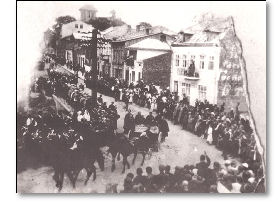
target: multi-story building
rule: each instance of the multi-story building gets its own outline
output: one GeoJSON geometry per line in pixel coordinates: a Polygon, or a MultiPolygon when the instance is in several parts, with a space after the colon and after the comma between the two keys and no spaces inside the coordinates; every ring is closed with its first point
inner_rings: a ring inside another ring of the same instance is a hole
{"type": "Polygon", "coordinates": [[[127,24],[123,30],[124,35],[120,35],[116,33],[116,36],[112,37],[112,44],[111,42],[113,58],[112,59],[112,76],[126,81],[129,82],[129,70],[125,68],[125,61],[128,55],[128,47],[136,43],[148,38],[153,39],[163,40],[170,43],[175,39],[174,35],[175,34],[162,27],[151,27],[147,28],[139,27],[137,25],[137,29],[131,29],[127,24]]]}
{"type": "Polygon", "coordinates": [[[75,65],[77,62],[77,58],[73,57],[76,56],[76,54],[74,54],[75,50],[74,46],[75,42],[74,42],[76,34],[84,34],[91,33],[94,28],[92,26],[81,21],[74,21],[67,24],[62,25],[60,36],[61,36],[57,43],[57,54],[59,58],[65,59],[65,63],[70,62],[71,62],[75,65]]]}
{"type": "Polygon", "coordinates": [[[170,87],[173,92],[178,92],[178,96],[182,99],[184,95],[188,97],[191,104],[195,104],[194,103],[196,99],[202,100],[206,99],[212,103],[217,103],[218,78],[219,76],[219,68],[220,48],[218,44],[208,42],[198,43],[191,40],[183,43],[173,43],[172,46],[173,55],[172,56],[172,63],[171,80],[170,87]]]}
{"type": "Polygon", "coordinates": [[[150,84],[154,84],[161,87],[168,87],[170,82],[171,60],[172,55],[170,46],[167,42],[155,39],[148,38],[137,43],[133,44],[127,48],[128,50],[128,56],[125,61],[125,65],[124,67],[125,71],[128,71],[128,82],[136,84],[141,78],[145,83],[150,84]]]}
{"type": "Polygon", "coordinates": [[[244,93],[244,89],[243,78],[241,69],[242,63],[242,59],[240,58],[242,50],[238,40],[237,41],[231,17],[225,19],[218,19],[191,27],[180,33],[177,39],[172,45],[172,63],[170,87],[172,92],[178,92],[179,97],[182,98],[185,94],[189,99],[191,104],[195,103],[196,99],[203,100],[207,99],[211,103],[221,105],[224,101],[228,109],[235,106],[240,101],[240,110],[247,111],[247,106],[244,93]]]}

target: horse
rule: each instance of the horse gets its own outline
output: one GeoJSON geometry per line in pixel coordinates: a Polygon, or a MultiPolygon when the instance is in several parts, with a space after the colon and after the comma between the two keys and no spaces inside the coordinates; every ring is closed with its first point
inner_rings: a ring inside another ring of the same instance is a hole
{"type": "Polygon", "coordinates": [[[104,169],[104,158],[102,152],[96,147],[92,148],[81,138],[74,142],[73,146],[65,151],[58,153],[57,157],[56,162],[53,166],[55,173],[53,177],[60,192],[63,185],[64,174],[66,173],[70,180],[74,189],[76,186],[76,181],[81,170],[85,169],[87,173],[87,177],[84,183],[85,186],[93,173],[93,182],[96,178],[96,168],[94,164],[96,160],[102,172],[104,169]]]}
{"type": "Polygon", "coordinates": [[[130,154],[134,154],[133,161],[132,159],[132,164],[134,164],[138,153],[141,153],[143,157],[141,164],[141,167],[144,163],[145,159],[147,153],[149,152],[151,143],[150,139],[145,135],[143,135],[134,139],[134,141],[130,142],[125,136],[123,133],[118,133],[112,143],[109,147],[109,151],[107,152],[111,153],[112,157],[112,164],[111,171],[113,172],[115,169],[115,160],[117,156],[118,161],[120,157],[120,153],[123,157],[123,168],[122,173],[126,172],[125,171],[125,169],[126,165],[129,170],[130,166],[130,165],[127,159],[127,158],[130,154]]]}

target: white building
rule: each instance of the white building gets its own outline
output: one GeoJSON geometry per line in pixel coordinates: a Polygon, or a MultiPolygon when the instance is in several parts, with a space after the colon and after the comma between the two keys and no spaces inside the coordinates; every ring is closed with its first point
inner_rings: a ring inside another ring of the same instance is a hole
{"type": "MultiPolygon", "coordinates": [[[[148,75],[151,74],[149,70],[155,70],[157,65],[156,57],[157,57],[164,54],[171,53],[171,48],[169,44],[167,42],[156,39],[148,38],[127,47],[128,51],[127,56],[124,67],[125,71],[129,71],[128,72],[129,77],[127,82],[136,84],[142,78],[145,82],[148,78],[144,77],[148,75]],[[149,65],[146,65],[146,60],[150,59],[151,61],[153,57],[153,62],[150,61],[149,65]],[[143,72],[146,73],[143,75],[143,72]]],[[[162,74],[158,73],[158,77],[162,74]]],[[[169,67],[171,63],[172,62],[169,62],[169,67]]],[[[162,66],[161,69],[165,69],[162,66]]]]}
{"type": "Polygon", "coordinates": [[[219,68],[221,47],[220,48],[219,43],[220,33],[208,32],[203,31],[195,34],[184,34],[184,39],[179,42],[174,42],[172,45],[172,60],[170,88],[172,92],[177,92],[181,100],[185,94],[188,97],[191,105],[194,105],[196,99],[203,100],[207,99],[210,103],[217,104],[218,84],[220,72],[219,68]],[[194,62],[195,68],[194,74],[190,74],[189,69],[192,61],[194,62]]]}
{"type": "Polygon", "coordinates": [[[94,28],[89,24],[87,24],[82,21],[74,21],[67,24],[62,25],[61,32],[61,38],[64,38],[70,36],[74,33],[85,33],[92,32],[92,31],[94,28]]]}

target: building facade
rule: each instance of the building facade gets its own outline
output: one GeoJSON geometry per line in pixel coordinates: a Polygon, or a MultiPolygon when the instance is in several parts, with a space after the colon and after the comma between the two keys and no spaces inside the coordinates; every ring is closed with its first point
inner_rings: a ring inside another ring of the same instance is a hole
{"type": "Polygon", "coordinates": [[[128,47],[127,48],[128,55],[125,61],[124,66],[124,70],[128,72],[128,83],[132,83],[136,84],[139,80],[143,80],[146,84],[154,84],[161,87],[168,87],[170,82],[171,62],[171,48],[167,42],[149,38],[139,42],[128,47]]]}
{"type": "Polygon", "coordinates": [[[202,101],[206,99],[211,103],[216,104],[217,102],[217,95],[219,75],[219,70],[220,48],[218,45],[214,44],[203,43],[199,44],[194,43],[184,44],[178,44],[174,43],[176,44],[172,44],[172,63],[171,78],[170,87],[172,92],[177,92],[181,100],[185,95],[189,100],[192,105],[193,105],[197,99],[202,101]],[[194,66],[194,70],[193,74],[190,73],[191,64],[194,66]]]}
{"type": "Polygon", "coordinates": [[[128,53],[128,47],[146,39],[152,39],[163,40],[167,42],[171,42],[174,41],[174,37],[166,34],[164,32],[154,33],[150,33],[147,31],[141,32],[134,32],[132,35],[131,33],[126,35],[118,40],[112,41],[112,55],[113,53],[112,60],[112,68],[114,77],[125,80],[125,81],[129,82],[129,71],[125,66],[125,61],[129,54],[128,53]]]}
{"type": "Polygon", "coordinates": [[[242,47],[240,42],[235,33],[233,18],[230,17],[226,18],[220,18],[192,26],[179,33],[177,40],[172,45],[172,49],[173,53],[172,58],[171,80],[170,82],[171,90],[177,92],[181,98],[185,95],[189,97],[191,104],[194,104],[195,100],[198,99],[202,100],[206,99],[211,103],[220,105],[225,103],[226,107],[225,109],[229,110],[239,104],[239,110],[242,112],[247,112],[248,108],[245,95],[246,85],[245,83],[246,75],[242,73],[242,67],[244,66],[244,62],[242,58],[242,47]]]}
{"type": "Polygon", "coordinates": [[[80,13],[80,17],[81,21],[88,22],[88,21],[96,18],[97,9],[91,5],[85,5],[79,9],[80,13]]]}

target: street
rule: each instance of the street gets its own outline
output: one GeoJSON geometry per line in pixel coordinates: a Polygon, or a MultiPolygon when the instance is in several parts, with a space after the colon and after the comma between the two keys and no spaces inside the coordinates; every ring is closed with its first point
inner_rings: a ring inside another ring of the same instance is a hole
{"type": "MultiPolygon", "coordinates": [[[[223,164],[224,161],[219,151],[213,146],[208,145],[205,140],[201,139],[188,131],[182,130],[181,126],[175,125],[172,122],[168,121],[170,131],[165,143],[161,144],[159,152],[154,153],[150,156],[146,155],[146,160],[143,166],[143,171],[148,165],[153,168],[154,173],[158,173],[158,166],[161,164],[170,165],[173,172],[175,166],[183,166],[186,164],[196,164],[199,160],[200,155],[206,151],[211,160],[219,162],[223,164]]],[[[83,184],[86,177],[86,171],[82,170],[78,178],[76,185],[76,189],[73,189],[69,179],[66,175],[64,178],[64,184],[61,193],[104,193],[106,189],[106,185],[110,183],[114,184],[118,184],[118,191],[123,190],[123,181],[127,173],[131,172],[135,173],[136,169],[140,167],[140,163],[142,159],[142,155],[138,155],[135,164],[130,166],[132,167],[126,170],[125,174],[121,174],[122,166],[122,158],[120,161],[116,161],[116,169],[112,174],[111,169],[111,161],[110,156],[105,157],[105,171],[101,172],[97,164],[97,177],[95,181],[90,180],[86,186],[83,184]]],[[[18,191],[21,193],[35,193],[39,191],[42,193],[49,193],[58,192],[58,191],[52,178],[54,172],[52,168],[43,166],[35,169],[30,168],[17,174],[17,179],[21,184],[18,185],[18,191]]],[[[118,132],[123,132],[123,121],[126,113],[124,109],[124,102],[117,102],[116,104],[120,118],[118,121],[118,132]]],[[[131,109],[134,117],[139,110],[146,117],[149,111],[147,108],[143,108],[134,104],[129,107],[131,109]]],[[[103,95],[103,100],[107,102],[107,105],[111,103],[114,99],[110,97],[103,95]]],[[[132,154],[128,159],[131,164],[133,155],[132,154]]]]}

